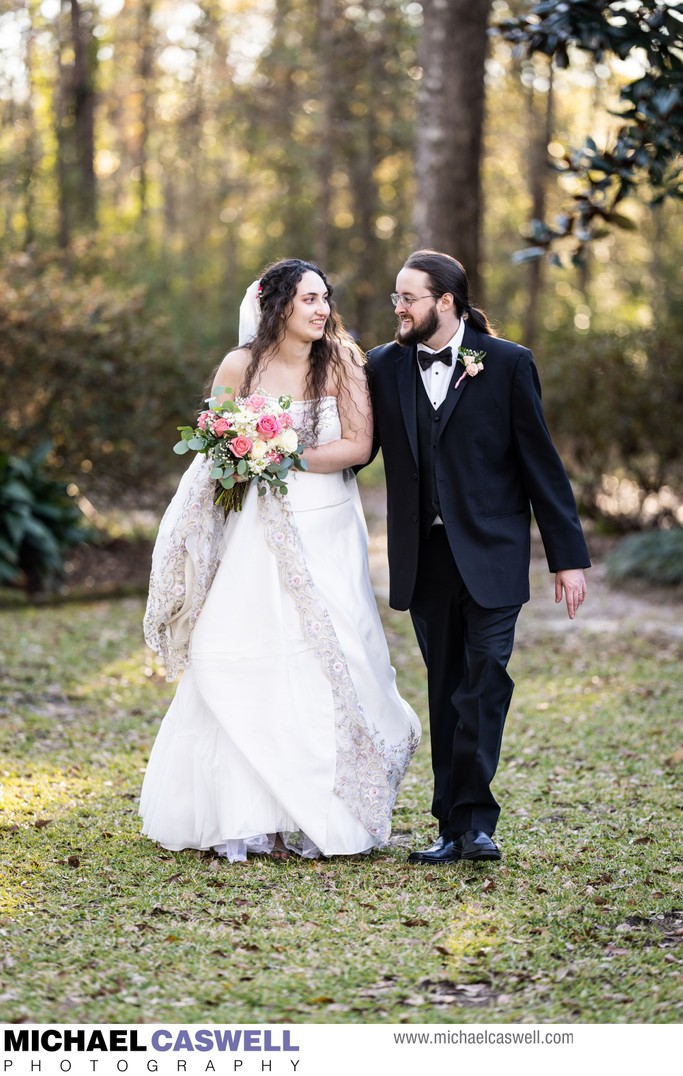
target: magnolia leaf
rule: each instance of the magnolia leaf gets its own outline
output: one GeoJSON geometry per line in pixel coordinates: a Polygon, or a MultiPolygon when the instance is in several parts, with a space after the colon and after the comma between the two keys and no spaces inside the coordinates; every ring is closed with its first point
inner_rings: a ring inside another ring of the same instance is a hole
{"type": "Polygon", "coordinates": [[[619,213],[612,213],[609,218],[612,223],[625,230],[632,231],[637,230],[638,226],[631,218],[619,213]]]}
{"type": "Polygon", "coordinates": [[[521,264],[541,258],[545,252],[545,247],[533,246],[516,251],[512,254],[511,259],[514,264],[521,264]]]}

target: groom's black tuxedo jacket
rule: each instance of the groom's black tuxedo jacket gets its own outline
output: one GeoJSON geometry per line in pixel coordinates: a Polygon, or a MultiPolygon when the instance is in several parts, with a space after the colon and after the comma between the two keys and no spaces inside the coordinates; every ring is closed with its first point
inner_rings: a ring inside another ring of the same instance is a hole
{"type": "MultiPolygon", "coordinates": [[[[590,562],[569,480],[553,444],[542,413],[540,383],[530,350],[514,343],[477,332],[466,325],[463,347],[485,351],[484,370],[453,387],[465,369],[461,362],[455,363],[441,416],[434,465],[441,514],[453,555],[467,589],[480,607],[491,608],[521,604],[529,599],[530,521],[532,508],[543,540],[550,571],[590,566],[590,562]]],[[[417,418],[417,392],[424,392],[417,368],[416,348],[389,343],[368,352],[368,374],[373,403],[375,430],[375,452],[382,447],[386,477],[391,607],[406,610],[411,602],[416,577],[420,537],[420,511],[417,418]]]]}

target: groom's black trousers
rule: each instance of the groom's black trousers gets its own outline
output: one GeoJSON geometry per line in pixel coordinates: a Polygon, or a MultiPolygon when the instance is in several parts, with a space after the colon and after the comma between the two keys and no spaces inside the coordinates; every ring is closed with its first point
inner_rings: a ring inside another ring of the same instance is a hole
{"type": "Polygon", "coordinates": [[[440,832],[456,837],[470,829],[494,833],[500,809],[489,788],[498,765],[503,729],[514,685],[506,670],[513,646],[515,626],[521,605],[489,609],[478,606],[469,593],[458,570],[443,525],[434,525],[421,541],[416,584],[409,610],[428,673],[428,691],[434,790],[432,812],[439,821],[440,832]]]}

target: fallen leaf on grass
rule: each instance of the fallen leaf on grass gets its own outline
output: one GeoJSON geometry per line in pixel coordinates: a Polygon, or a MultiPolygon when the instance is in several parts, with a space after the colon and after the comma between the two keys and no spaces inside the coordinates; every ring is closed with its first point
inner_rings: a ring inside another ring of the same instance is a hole
{"type": "Polygon", "coordinates": [[[51,824],[53,820],[48,818],[49,819],[40,819],[36,820],[33,824],[36,829],[41,829],[51,824]]]}
{"type": "Polygon", "coordinates": [[[75,855],[71,855],[67,857],[66,862],[67,865],[72,868],[78,868],[80,865],[80,858],[75,855]]]}
{"type": "Polygon", "coordinates": [[[414,917],[409,919],[402,921],[402,925],[409,927],[429,926],[429,921],[422,918],[414,917]]]}
{"type": "Polygon", "coordinates": [[[488,877],[483,879],[482,888],[482,892],[486,893],[491,891],[496,888],[496,882],[492,879],[488,877]]]}
{"type": "Polygon", "coordinates": [[[149,914],[152,916],[158,916],[165,915],[174,916],[184,921],[191,919],[189,913],[166,909],[160,906],[154,906],[149,914]]]}

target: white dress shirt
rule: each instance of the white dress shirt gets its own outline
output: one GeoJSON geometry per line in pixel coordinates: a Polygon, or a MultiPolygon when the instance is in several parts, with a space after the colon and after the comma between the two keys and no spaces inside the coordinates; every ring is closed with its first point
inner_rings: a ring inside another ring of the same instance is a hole
{"type": "MultiPolygon", "coordinates": [[[[450,367],[438,360],[425,370],[418,366],[419,372],[428,395],[434,409],[438,408],[445,398],[454,372],[458,348],[461,346],[465,329],[465,320],[461,318],[456,333],[445,347],[450,346],[452,351],[453,363],[450,367]]],[[[418,344],[418,350],[433,354],[435,349],[430,348],[423,344],[418,344]]]]}

